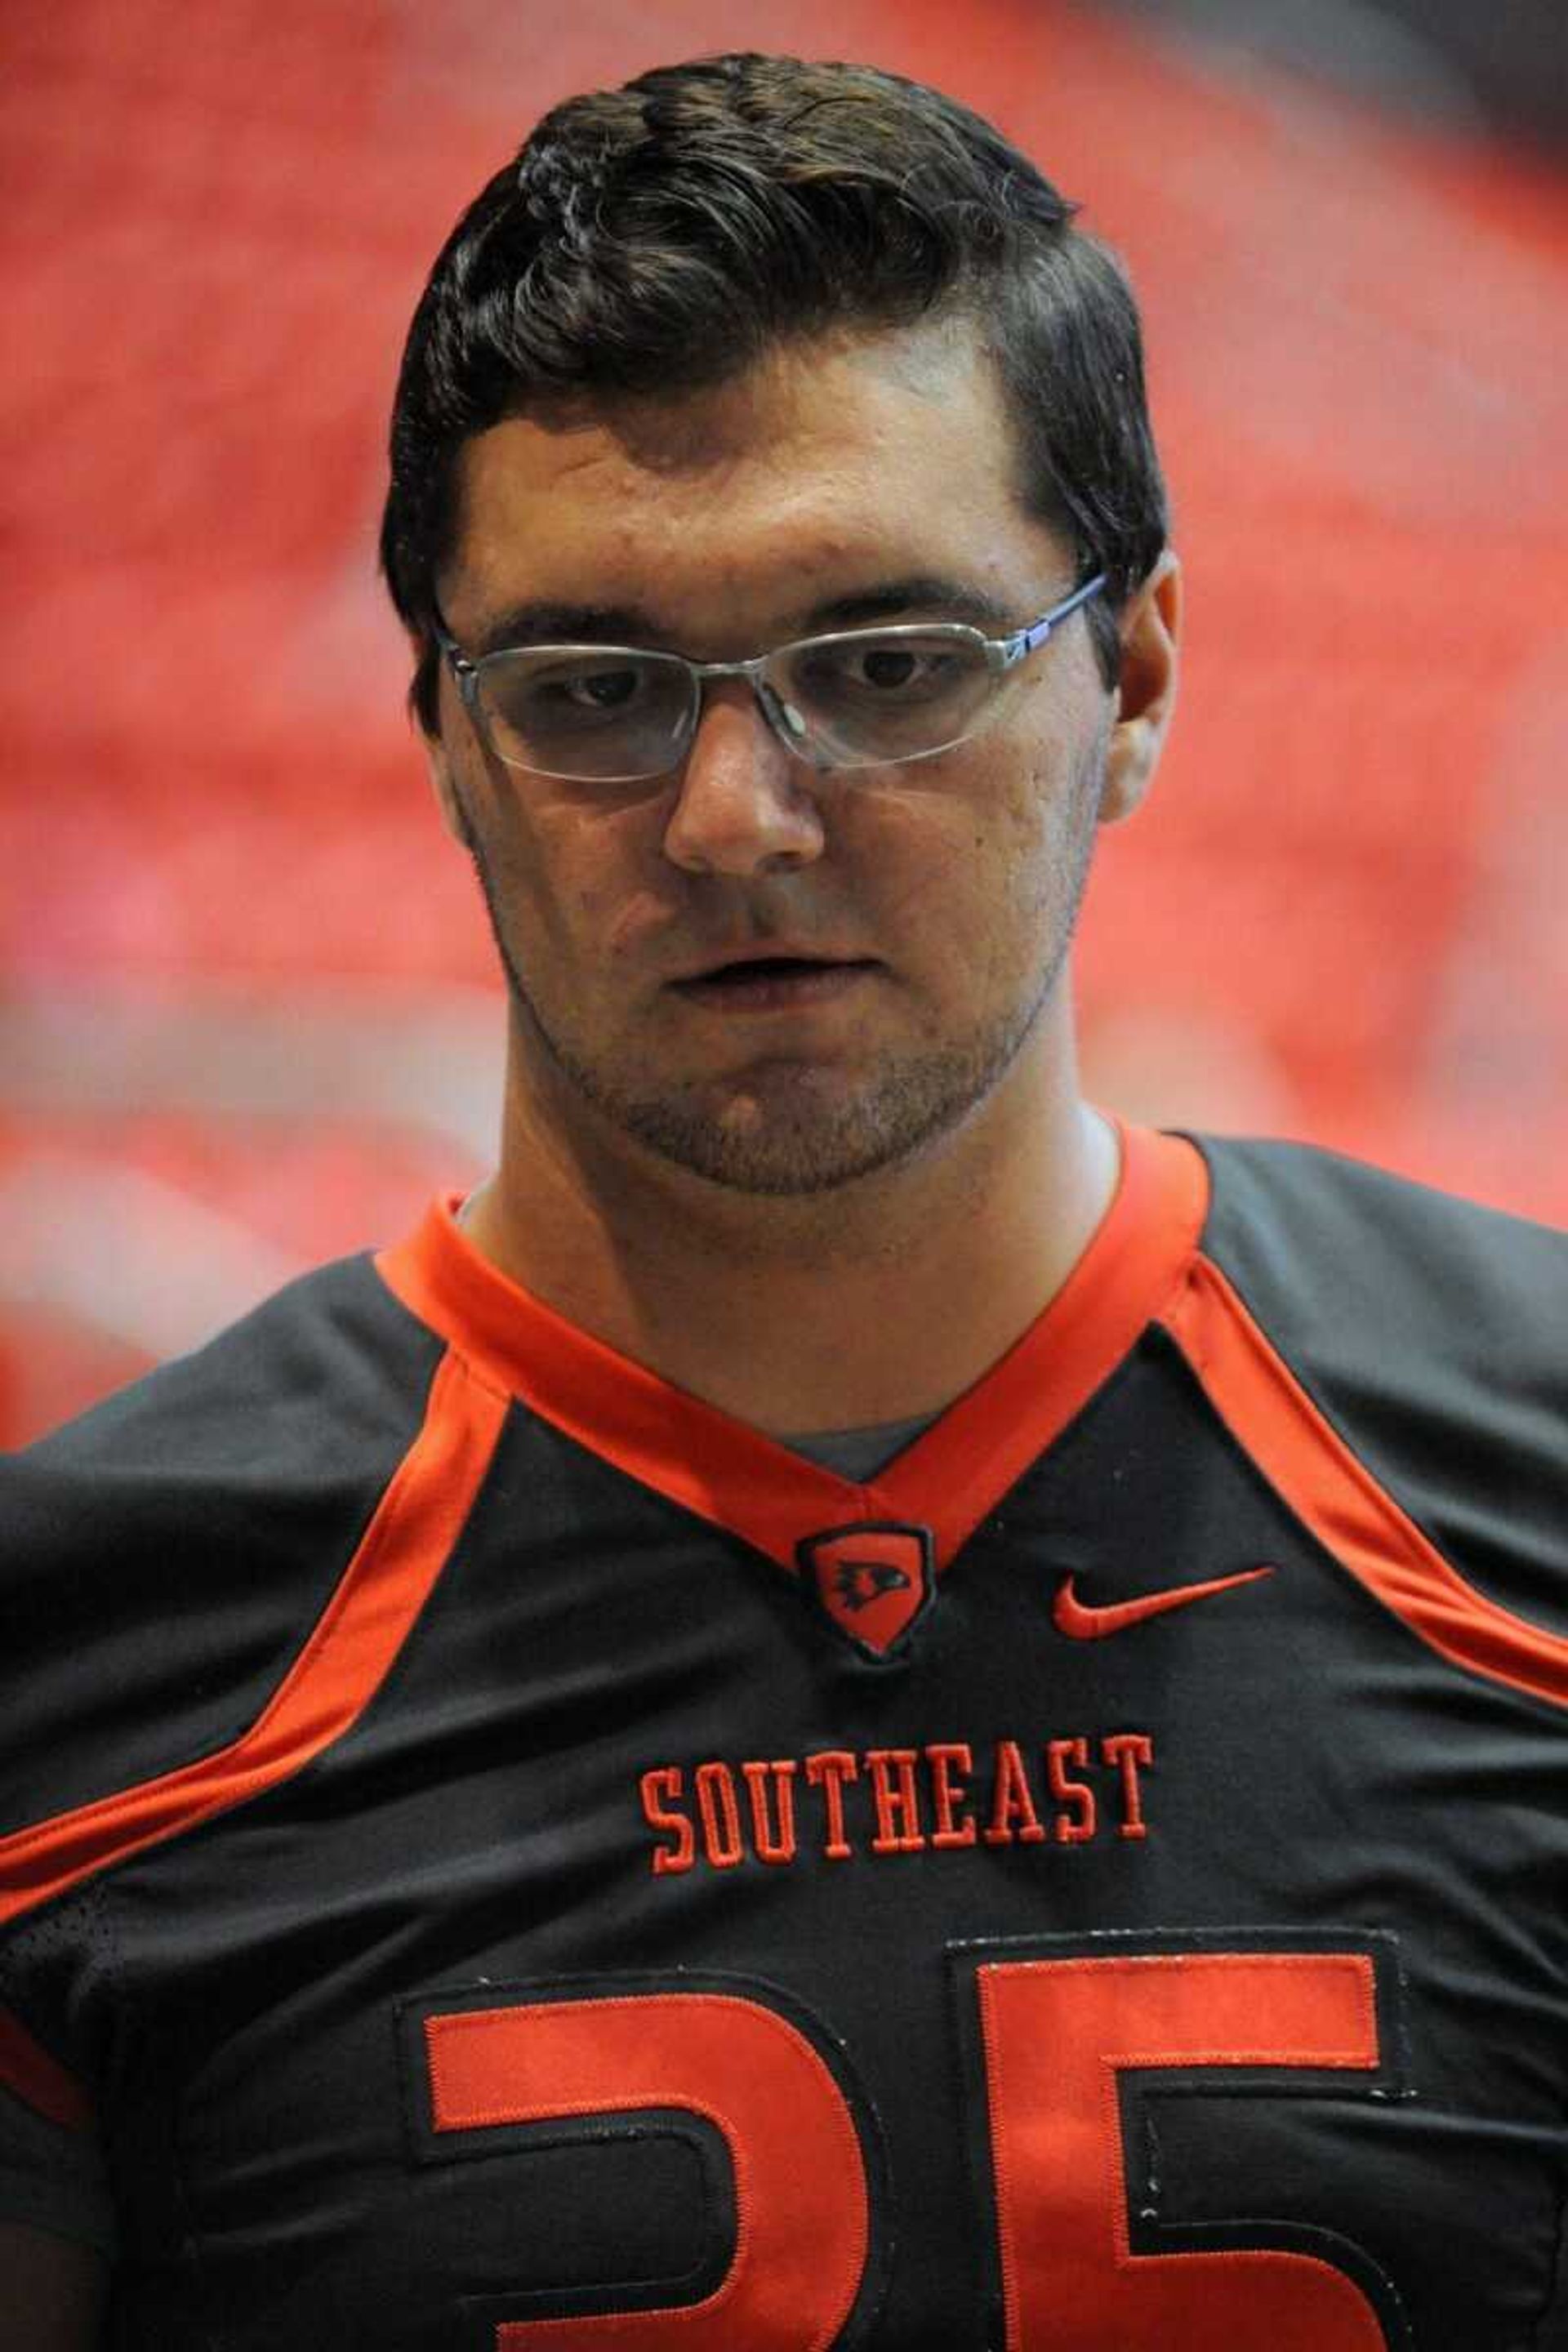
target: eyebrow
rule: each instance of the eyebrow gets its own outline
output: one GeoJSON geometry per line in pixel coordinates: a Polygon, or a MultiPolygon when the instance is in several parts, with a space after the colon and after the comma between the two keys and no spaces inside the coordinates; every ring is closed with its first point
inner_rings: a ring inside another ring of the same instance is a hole
{"type": "Polygon", "coordinates": [[[810,628],[850,627],[909,612],[937,613],[944,617],[1005,628],[1012,626],[1009,605],[972,583],[955,581],[938,575],[922,574],[886,583],[865,591],[837,598],[815,607],[807,617],[810,628]]]}
{"type": "MultiPolygon", "coordinates": [[[[910,613],[930,614],[1002,630],[1015,626],[1008,605],[974,585],[930,573],[893,580],[822,602],[802,613],[793,634],[802,635],[871,624],[910,613]]],[[[644,646],[651,650],[668,645],[668,634],[646,607],[534,601],[511,605],[493,616],[475,637],[471,651],[475,659],[507,648],[531,645],[597,643],[644,646]]]]}
{"type": "Polygon", "coordinates": [[[471,650],[476,657],[523,645],[592,642],[631,644],[648,643],[655,627],[650,615],[639,608],[536,602],[513,604],[492,617],[476,635],[471,650]]]}

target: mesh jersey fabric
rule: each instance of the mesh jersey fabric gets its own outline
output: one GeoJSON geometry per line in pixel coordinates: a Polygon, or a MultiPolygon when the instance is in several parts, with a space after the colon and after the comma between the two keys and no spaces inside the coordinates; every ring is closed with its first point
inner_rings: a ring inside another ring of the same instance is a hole
{"type": "MultiPolygon", "coordinates": [[[[329,1268],[5,1467],[0,1769],[0,2076],[58,2147],[99,2151],[118,2210],[115,2344],[165,2352],[374,2342],[388,2352],[554,2352],[602,2343],[692,2352],[981,2352],[981,2348],[1466,2352],[1549,2344],[1563,2330],[1568,1639],[1568,1243],[1307,1150],[1130,1133],[1118,1199],[1067,1287],[994,1371],[864,1484],[799,1458],[566,1326],[476,1258],[443,1208],[400,1250],[329,1268]]],[[[51,2225],[93,2238],[101,2216],[86,2160],[77,2205],[55,2164],[51,2225]]],[[[0,2181],[28,2177],[19,2132],[0,2181]]]]}

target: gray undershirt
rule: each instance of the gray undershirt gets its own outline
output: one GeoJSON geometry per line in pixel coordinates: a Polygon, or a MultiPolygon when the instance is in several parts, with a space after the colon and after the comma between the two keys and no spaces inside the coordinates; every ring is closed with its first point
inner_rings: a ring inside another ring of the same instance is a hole
{"type": "Polygon", "coordinates": [[[862,1484],[874,1476],[934,1423],[939,1414],[931,1413],[902,1421],[869,1426],[786,1436],[781,1442],[791,1450],[847,1479],[862,1484]]]}

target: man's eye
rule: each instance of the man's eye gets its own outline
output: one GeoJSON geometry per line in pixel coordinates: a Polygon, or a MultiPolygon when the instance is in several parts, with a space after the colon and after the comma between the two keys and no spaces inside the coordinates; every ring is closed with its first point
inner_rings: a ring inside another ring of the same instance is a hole
{"type": "Polygon", "coordinates": [[[544,703],[563,704],[594,713],[613,711],[628,705],[636,697],[642,680],[637,669],[623,667],[562,674],[537,681],[535,694],[544,703]]]}
{"type": "Polygon", "coordinates": [[[964,676],[965,665],[962,654],[950,645],[936,642],[890,640],[838,648],[815,669],[812,682],[818,692],[896,706],[924,703],[945,693],[964,676]]]}
{"type": "Polygon", "coordinates": [[[867,684],[879,688],[896,689],[909,686],[921,675],[922,657],[911,649],[900,646],[878,646],[867,649],[860,658],[859,674],[867,684]]]}

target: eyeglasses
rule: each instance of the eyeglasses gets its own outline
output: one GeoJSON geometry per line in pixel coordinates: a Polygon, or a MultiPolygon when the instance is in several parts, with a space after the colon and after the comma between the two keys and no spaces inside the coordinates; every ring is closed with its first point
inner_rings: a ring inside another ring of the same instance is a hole
{"type": "Polygon", "coordinates": [[[993,638],[964,624],[912,624],[807,637],[741,662],[695,663],[675,654],[605,645],[571,644],[507,647],[472,660],[437,620],[435,634],[481,740],[504,765],[562,780],[609,783],[652,780],[678,767],[696,733],[707,680],[742,677],[751,687],[768,726],[793,754],[823,771],[921,761],[951,748],[977,731],[1002,684],[1065,620],[1105,587],[1105,575],[1098,573],[1032,624],[1008,635],[993,638]]]}

